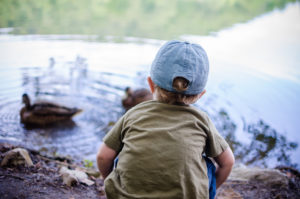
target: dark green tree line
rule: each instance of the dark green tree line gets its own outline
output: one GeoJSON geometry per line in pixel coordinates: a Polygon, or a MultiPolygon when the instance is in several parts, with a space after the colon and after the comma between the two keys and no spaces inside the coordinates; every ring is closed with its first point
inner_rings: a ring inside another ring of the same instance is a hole
{"type": "Polygon", "coordinates": [[[11,27],[15,27],[14,33],[25,34],[96,34],[100,36],[110,35],[117,36],[131,36],[166,39],[171,38],[184,34],[190,34],[203,35],[232,25],[233,24],[249,20],[254,17],[277,8],[282,8],[289,2],[294,2],[299,0],[254,0],[250,1],[244,0],[86,0],[82,1],[68,0],[0,0],[0,28],[11,27]]]}

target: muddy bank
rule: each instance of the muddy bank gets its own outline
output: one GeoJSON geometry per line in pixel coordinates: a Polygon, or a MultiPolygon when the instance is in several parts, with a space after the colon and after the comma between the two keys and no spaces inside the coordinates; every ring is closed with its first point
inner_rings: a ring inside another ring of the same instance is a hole
{"type": "Polygon", "coordinates": [[[217,199],[241,199],[239,198],[248,199],[268,199],[273,198],[277,199],[290,198],[300,198],[300,178],[299,171],[289,167],[282,166],[275,169],[250,168],[242,165],[236,165],[227,181],[218,189],[217,199]]]}
{"type": "MultiPolygon", "coordinates": [[[[37,151],[27,150],[33,165],[29,167],[20,157],[14,156],[13,160],[7,161],[7,164],[0,167],[0,196],[5,199],[14,198],[65,198],[70,199],[85,198],[89,199],[96,198],[106,198],[103,189],[103,181],[99,175],[93,170],[85,168],[81,165],[74,163],[71,159],[62,157],[51,157],[43,155],[37,151]],[[69,171],[74,171],[78,170],[83,171],[89,175],[87,179],[90,185],[81,181],[76,179],[67,185],[61,170],[62,166],[69,171]]],[[[249,168],[241,165],[235,167],[230,177],[218,190],[216,199],[247,198],[263,199],[266,198],[300,198],[300,176],[298,171],[287,167],[281,167],[277,169],[271,169],[249,168]]],[[[0,162],[2,162],[8,152],[18,147],[7,144],[0,144],[0,162]]]]}
{"type": "MultiPolygon", "coordinates": [[[[98,198],[105,198],[103,190],[103,179],[90,176],[89,179],[95,183],[89,186],[80,182],[73,182],[71,186],[66,185],[63,181],[62,175],[59,171],[61,167],[67,167],[70,169],[80,168],[85,169],[80,165],[73,164],[71,159],[60,157],[48,157],[40,155],[40,153],[36,151],[28,150],[31,159],[33,163],[33,166],[26,166],[25,164],[15,165],[11,160],[8,165],[0,167],[0,198],[6,199],[15,198],[31,198],[35,199],[48,198],[65,198],[70,199],[85,198],[89,199],[98,198]]],[[[0,144],[0,161],[2,162],[7,151],[14,149],[16,146],[5,144],[0,144]]]]}

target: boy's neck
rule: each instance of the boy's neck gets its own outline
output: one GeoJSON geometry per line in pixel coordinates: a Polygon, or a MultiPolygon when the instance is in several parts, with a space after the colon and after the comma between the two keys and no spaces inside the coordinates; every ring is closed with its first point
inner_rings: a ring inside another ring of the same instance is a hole
{"type": "Polygon", "coordinates": [[[189,104],[181,103],[179,102],[169,103],[159,100],[155,98],[152,100],[165,104],[173,105],[182,106],[189,106],[189,104]]]}

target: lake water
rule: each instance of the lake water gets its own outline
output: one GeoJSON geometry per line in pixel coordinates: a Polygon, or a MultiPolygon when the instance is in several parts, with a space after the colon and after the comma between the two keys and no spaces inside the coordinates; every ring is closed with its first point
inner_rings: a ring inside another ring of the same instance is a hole
{"type": "MultiPolygon", "coordinates": [[[[158,49],[166,41],[132,38],[127,38],[125,43],[103,42],[88,41],[94,36],[72,35],[10,35],[3,33],[0,38],[0,142],[7,141],[24,145],[28,147],[55,153],[73,156],[79,160],[88,159],[94,161],[96,153],[104,135],[124,112],[121,106],[121,100],[125,87],[130,86],[134,88],[147,87],[146,80],[150,65],[158,49]],[[21,97],[24,92],[28,93],[34,100],[43,99],[55,101],[65,105],[83,108],[84,112],[74,118],[72,122],[56,125],[52,127],[27,129],[19,121],[19,111],[22,106],[21,97]]],[[[299,147],[295,149],[300,140],[298,129],[300,106],[300,71],[299,67],[300,59],[300,7],[298,3],[289,5],[283,10],[277,10],[254,19],[246,23],[237,25],[208,36],[184,35],[180,38],[201,44],[207,51],[210,60],[211,70],[206,94],[195,106],[205,110],[212,118],[223,135],[231,139],[237,156],[243,162],[256,165],[267,165],[273,167],[280,164],[300,164],[299,147]],[[289,156],[290,160],[283,157],[289,156]]]]}

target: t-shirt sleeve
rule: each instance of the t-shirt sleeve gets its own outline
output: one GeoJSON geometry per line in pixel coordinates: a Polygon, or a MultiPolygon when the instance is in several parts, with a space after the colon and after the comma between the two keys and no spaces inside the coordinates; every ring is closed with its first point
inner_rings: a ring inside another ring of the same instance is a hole
{"type": "Polygon", "coordinates": [[[123,144],[122,143],[122,133],[124,117],[121,117],[118,121],[113,127],[105,136],[103,139],[103,142],[109,147],[114,150],[118,153],[122,148],[123,144]]]}
{"type": "Polygon", "coordinates": [[[228,143],[225,140],[219,133],[215,126],[209,118],[207,117],[208,124],[208,128],[206,145],[205,152],[208,157],[215,157],[219,155],[229,147],[228,143]]]}

